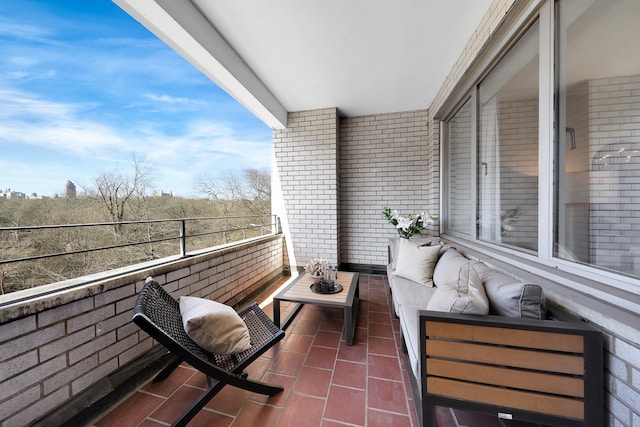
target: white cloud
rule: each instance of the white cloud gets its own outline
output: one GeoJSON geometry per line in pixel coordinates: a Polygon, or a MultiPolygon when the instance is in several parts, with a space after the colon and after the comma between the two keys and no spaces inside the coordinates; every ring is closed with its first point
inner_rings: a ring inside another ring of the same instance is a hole
{"type": "Polygon", "coordinates": [[[174,104],[191,103],[189,102],[193,102],[187,98],[174,97],[167,95],[158,95],[152,94],[146,93],[148,94],[144,94],[145,98],[149,99],[153,101],[174,104]]]}
{"type": "Polygon", "coordinates": [[[0,89],[0,104],[4,105],[0,113],[0,141],[38,146],[44,146],[83,155],[99,149],[124,145],[124,141],[118,133],[103,124],[80,118],[78,112],[82,110],[83,105],[57,102],[42,99],[36,96],[15,91],[5,90],[0,89]]]}
{"type": "MultiPolygon", "coordinates": [[[[120,122],[116,125],[85,117],[93,107],[85,103],[65,103],[48,100],[24,92],[0,89],[0,104],[4,106],[0,111],[0,143],[16,144],[50,150],[73,156],[84,165],[84,176],[72,177],[78,182],[89,182],[97,170],[112,170],[117,167],[127,167],[133,155],[144,155],[157,172],[156,187],[182,195],[194,195],[197,178],[225,170],[269,167],[271,144],[268,132],[257,138],[243,136],[228,123],[205,119],[201,115],[183,123],[180,133],[174,130],[170,135],[163,128],[162,117],[157,121],[149,120],[137,127],[120,122]]],[[[38,175],[47,176],[47,171],[38,170],[38,175]]],[[[44,191],[37,188],[26,191],[44,191]]],[[[49,166],[59,168],[59,164],[49,166]]]]}
{"type": "Polygon", "coordinates": [[[10,63],[17,66],[27,67],[36,65],[40,62],[37,58],[21,56],[11,56],[6,60],[10,63]]]}
{"type": "Polygon", "coordinates": [[[0,35],[14,38],[32,40],[40,40],[44,37],[50,34],[49,30],[43,25],[35,25],[15,22],[0,15],[0,35]]]}
{"type": "Polygon", "coordinates": [[[188,158],[195,169],[231,169],[235,165],[240,165],[242,169],[249,167],[263,168],[270,166],[270,139],[253,139],[242,136],[228,124],[212,121],[205,121],[200,118],[198,120],[188,123],[184,133],[176,137],[169,137],[155,132],[145,136],[144,141],[149,144],[157,147],[152,152],[152,157],[161,162],[171,162],[188,158]]]}
{"type": "Polygon", "coordinates": [[[0,110],[0,118],[25,118],[34,119],[50,117],[51,118],[60,118],[71,114],[75,107],[71,105],[62,103],[45,100],[35,95],[15,90],[5,89],[0,88],[0,103],[4,108],[0,110]]]}

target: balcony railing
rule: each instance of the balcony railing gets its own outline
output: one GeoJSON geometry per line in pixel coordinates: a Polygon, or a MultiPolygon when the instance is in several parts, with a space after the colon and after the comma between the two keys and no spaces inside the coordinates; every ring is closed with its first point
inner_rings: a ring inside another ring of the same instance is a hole
{"type": "Polygon", "coordinates": [[[184,257],[195,251],[274,233],[277,229],[277,217],[273,215],[188,218],[98,223],[11,227],[0,227],[0,294],[8,293],[123,267],[142,262],[173,256],[184,257]]]}

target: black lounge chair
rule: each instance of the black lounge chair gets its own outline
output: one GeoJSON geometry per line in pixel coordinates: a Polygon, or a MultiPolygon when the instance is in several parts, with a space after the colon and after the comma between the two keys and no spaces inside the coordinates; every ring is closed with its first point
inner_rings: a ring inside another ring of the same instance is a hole
{"type": "Polygon", "coordinates": [[[245,322],[249,330],[251,338],[251,348],[241,353],[230,355],[220,355],[211,353],[203,349],[190,339],[184,330],[178,302],[163,289],[156,281],[147,278],[147,282],[138,296],[135,304],[133,322],[162,345],[174,356],[174,360],[155,377],[154,382],[164,379],[184,361],[208,376],[208,390],[195,402],[174,422],[172,426],[184,426],[227,384],[253,392],[272,396],[282,391],[282,387],[248,379],[244,369],[262,354],[284,337],[284,331],[278,328],[254,302],[237,313],[245,322]]]}

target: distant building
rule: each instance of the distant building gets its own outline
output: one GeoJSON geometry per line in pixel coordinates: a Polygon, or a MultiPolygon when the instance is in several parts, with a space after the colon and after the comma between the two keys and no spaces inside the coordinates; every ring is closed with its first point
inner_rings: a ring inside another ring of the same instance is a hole
{"type": "Polygon", "coordinates": [[[27,198],[25,193],[21,192],[13,191],[10,189],[6,189],[8,190],[2,191],[0,193],[0,197],[2,197],[8,199],[25,199],[27,198]]]}
{"type": "Polygon", "coordinates": [[[156,191],[154,194],[155,197],[173,197],[173,196],[172,192],[168,193],[165,192],[161,190],[160,191],[156,191]]]}
{"type": "Polygon", "coordinates": [[[65,185],[65,189],[64,193],[65,197],[70,198],[75,198],[76,196],[76,186],[72,181],[68,180],[67,180],[65,185]]]}

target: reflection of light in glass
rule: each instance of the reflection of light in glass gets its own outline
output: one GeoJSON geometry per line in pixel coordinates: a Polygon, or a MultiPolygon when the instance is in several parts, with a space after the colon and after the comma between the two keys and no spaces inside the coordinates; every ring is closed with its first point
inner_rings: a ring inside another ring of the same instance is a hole
{"type": "Polygon", "coordinates": [[[603,147],[593,156],[593,166],[614,166],[615,164],[630,163],[634,162],[634,158],[640,157],[640,150],[622,146],[622,147],[615,143],[613,143],[603,147]]]}

